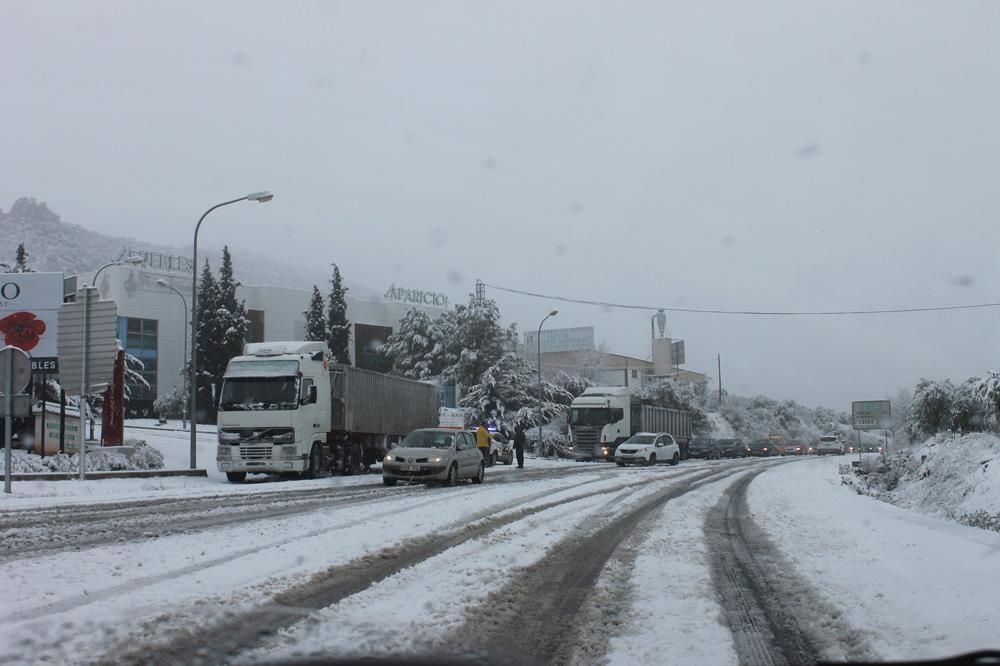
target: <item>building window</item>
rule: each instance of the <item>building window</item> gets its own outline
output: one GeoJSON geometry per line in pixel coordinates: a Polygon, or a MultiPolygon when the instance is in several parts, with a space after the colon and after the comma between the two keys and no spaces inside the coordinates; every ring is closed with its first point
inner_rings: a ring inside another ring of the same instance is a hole
{"type": "Polygon", "coordinates": [[[631,377],[634,378],[638,378],[638,370],[634,369],[632,369],[631,372],[631,377]]]}
{"type": "Polygon", "coordinates": [[[357,367],[386,373],[390,368],[388,361],[381,353],[382,347],[392,333],[392,328],[388,327],[364,324],[355,324],[354,328],[355,346],[354,362],[357,367]]]}
{"type": "Polygon", "coordinates": [[[158,320],[120,317],[118,321],[118,337],[127,353],[139,359],[145,366],[141,374],[149,384],[149,389],[136,385],[129,385],[130,396],[130,403],[148,402],[150,406],[157,396],[158,378],[158,320]]]}
{"type": "Polygon", "coordinates": [[[246,315],[249,323],[246,340],[247,343],[257,343],[265,341],[265,328],[264,324],[265,314],[263,310],[247,310],[246,315]]]}

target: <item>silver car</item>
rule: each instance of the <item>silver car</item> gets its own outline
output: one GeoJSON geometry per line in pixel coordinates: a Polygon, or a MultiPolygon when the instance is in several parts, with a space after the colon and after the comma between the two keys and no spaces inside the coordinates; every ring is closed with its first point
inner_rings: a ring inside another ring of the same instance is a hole
{"type": "Polygon", "coordinates": [[[400,446],[389,451],[382,462],[383,482],[386,486],[394,486],[400,481],[426,483],[441,482],[455,486],[459,480],[468,479],[477,484],[484,482],[485,463],[472,434],[458,430],[444,429],[420,429],[411,432],[403,440],[400,446]]]}

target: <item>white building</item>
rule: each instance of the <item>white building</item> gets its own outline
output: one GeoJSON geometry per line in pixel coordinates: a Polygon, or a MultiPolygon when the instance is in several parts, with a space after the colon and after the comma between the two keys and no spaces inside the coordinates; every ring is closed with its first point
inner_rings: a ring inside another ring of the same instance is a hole
{"type": "MultiPolygon", "coordinates": [[[[118,265],[105,268],[100,274],[98,287],[102,299],[115,300],[118,311],[118,336],[127,351],[143,361],[147,368],[143,373],[150,385],[150,390],[134,393],[130,404],[140,409],[151,409],[154,398],[170,393],[174,386],[183,386],[184,344],[188,334],[184,301],[177,293],[157,283],[160,279],[180,292],[190,308],[192,282],[189,259],[146,253],[146,264],[141,267],[118,265]]],[[[379,358],[377,350],[411,308],[418,307],[434,317],[448,307],[448,297],[442,294],[396,288],[393,284],[381,302],[359,300],[347,295],[347,316],[352,325],[351,362],[360,367],[378,369],[379,358]]],[[[255,342],[304,339],[305,315],[312,291],[268,286],[239,286],[237,296],[244,301],[250,322],[248,342],[255,342]]],[[[93,272],[67,278],[64,291],[67,296],[74,295],[79,285],[92,282],[93,272]]]]}

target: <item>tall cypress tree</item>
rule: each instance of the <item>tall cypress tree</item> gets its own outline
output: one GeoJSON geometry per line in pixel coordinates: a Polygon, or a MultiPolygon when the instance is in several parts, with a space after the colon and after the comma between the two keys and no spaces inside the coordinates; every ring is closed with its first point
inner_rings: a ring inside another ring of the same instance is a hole
{"type": "Polygon", "coordinates": [[[25,248],[24,243],[20,243],[17,248],[16,252],[15,265],[12,272],[20,273],[33,272],[28,266],[28,260],[29,254],[25,248]]]}
{"type": "Polygon", "coordinates": [[[332,264],[331,290],[329,296],[327,321],[328,329],[327,339],[334,362],[344,364],[350,364],[350,355],[349,351],[351,335],[350,324],[347,318],[346,293],[347,289],[343,285],[339,268],[336,264],[332,264]]]}
{"type": "Polygon", "coordinates": [[[306,318],[306,326],[305,339],[308,341],[327,341],[328,335],[328,326],[326,314],[324,308],[324,299],[318,287],[314,285],[311,299],[309,305],[309,309],[303,313],[306,318]]]}
{"type": "Polygon", "coordinates": [[[234,357],[242,354],[249,327],[249,321],[246,315],[245,302],[237,299],[236,291],[239,284],[234,278],[232,259],[227,245],[223,250],[223,259],[218,283],[219,295],[218,309],[220,344],[219,371],[215,379],[216,387],[221,390],[222,377],[228,362],[234,357]]]}
{"type": "Polygon", "coordinates": [[[199,320],[194,344],[197,350],[199,372],[197,378],[197,400],[198,412],[195,416],[200,423],[210,423],[215,421],[215,412],[214,379],[217,375],[218,360],[220,353],[219,320],[218,316],[220,295],[218,284],[211,270],[208,260],[206,260],[199,282],[197,307],[199,320]]]}

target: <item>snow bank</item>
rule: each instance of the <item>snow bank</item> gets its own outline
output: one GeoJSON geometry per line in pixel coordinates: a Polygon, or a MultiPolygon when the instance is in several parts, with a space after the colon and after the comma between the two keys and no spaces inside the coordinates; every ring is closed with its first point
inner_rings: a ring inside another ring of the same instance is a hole
{"type": "MultiPolygon", "coordinates": [[[[155,448],[147,445],[143,440],[126,440],[125,447],[112,447],[88,450],[85,461],[87,471],[122,471],[162,469],[164,465],[164,455],[155,448]]],[[[79,455],[58,454],[44,458],[21,450],[13,450],[12,455],[12,472],[19,473],[74,472],[79,470],[79,455]]],[[[5,473],[4,461],[0,457],[0,473],[5,473]]]]}
{"type": "Polygon", "coordinates": [[[968,525],[1000,531],[1000,437],[989,433],[974,433],[969,435],[941,434],[927,440],[920,446],[893,454],[878,464],[870,464],[845,476],[845,481],[859,492],[901,506],[968,525]]]}

